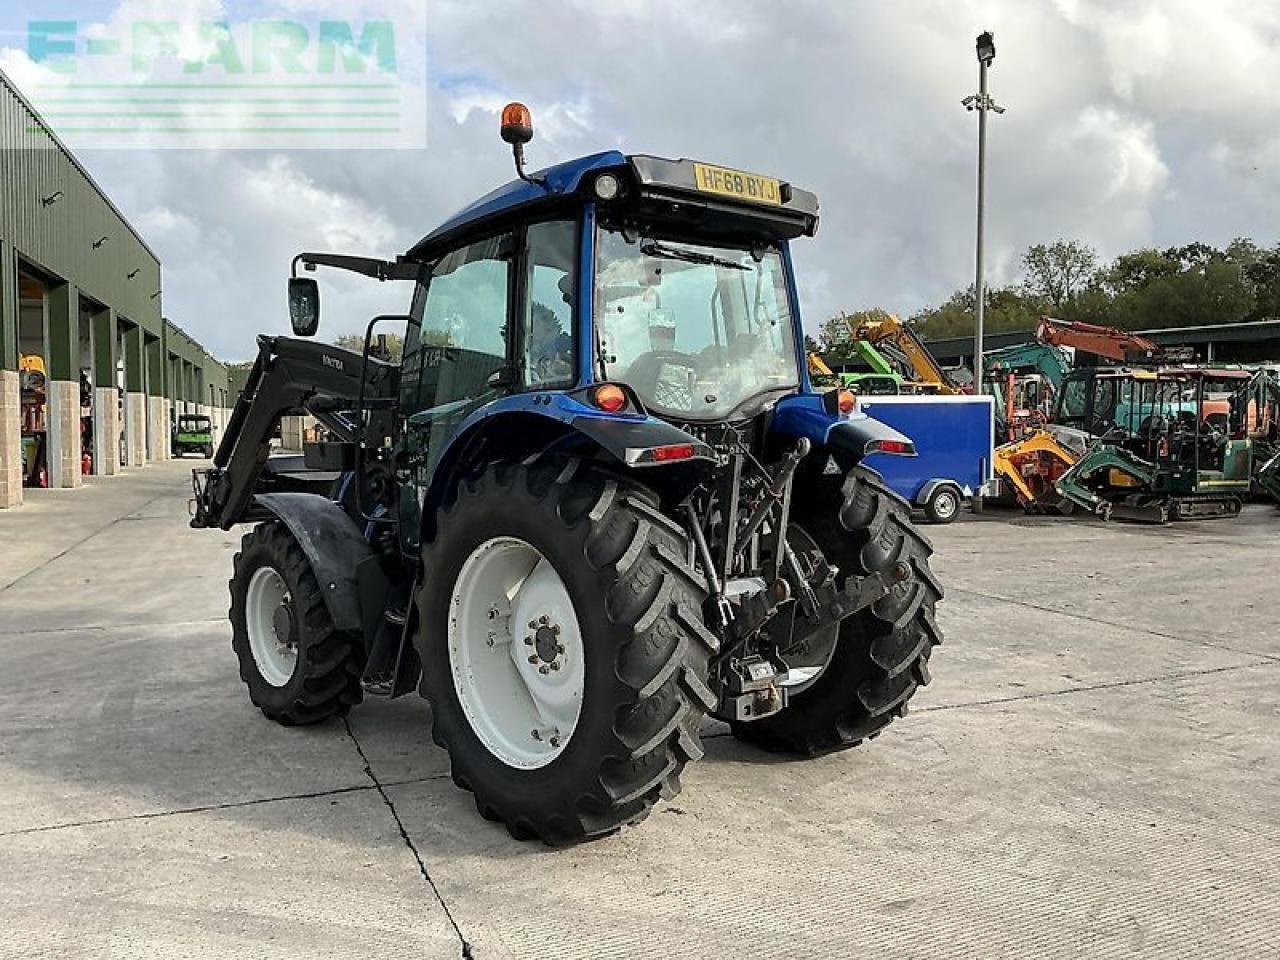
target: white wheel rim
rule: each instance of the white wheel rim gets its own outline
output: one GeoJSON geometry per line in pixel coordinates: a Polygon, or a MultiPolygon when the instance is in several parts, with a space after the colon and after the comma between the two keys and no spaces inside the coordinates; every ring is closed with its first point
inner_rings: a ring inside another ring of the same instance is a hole
{"type": "Polygon", "coordinates": [[[516,538],[496,537],[481,543],[463,563],[449,600],[448,649],[454,688],[470,727],[490,753],[510,767],[533,770],[551,762],[564,751],[577,725],[585,687],[584,646],[573,603],[559,573],[537,549],[516,538]]]}
{"type": "Polygon", "coordinates": [[[944,491],[938,495],[935,500],[934,507],[935,511],[939,517],[944,518],[952,516],[957,512],[958,506],[958,501],[954,493],[950,491],[944,491]]]}
{"type": "Polygon", "coordinates": [[[293,630],[284,628],[284,623],[293,624],[292,616],[285,617],[292,602],[287,584],[276,570],[269,566],[263,566],[253,573],[246,594],[245,611],[250,650],[262,678],[271,686],[282,687],[288,683],[294,672],[298,657],[296,637],[293,630]],[[285,607],[285,615],[277,614],[281,607],[285,607]]]}

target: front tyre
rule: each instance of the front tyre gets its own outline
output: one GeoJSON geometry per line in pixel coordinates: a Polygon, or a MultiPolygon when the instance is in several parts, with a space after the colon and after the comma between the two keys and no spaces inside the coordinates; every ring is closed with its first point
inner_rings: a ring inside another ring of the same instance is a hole
{"type": "Polygon", "coordinates": [[[251,701],[269,718],[285,725],[309,724],[346,713],[363,698],[360,680],[365,662],[361,637],[335,628],[308,559],[284,525],[274,521],[260,524],[242,538],[241,550],[234,559],[234,576],[230,582],[232,642],[251,701]]]}
{"type": "Polygon", "coordinates": [[[716,703],[705,681],[716,640],[702,625],[703,582],[687,564],[688,544],[682,529],[658,512],[656,498],[644,488],[570,460],[517,466],[498,465],[460,486],[455,502],[438,512],[435,537],[423,548],[424,585],[419,595],[422,690],[431,703],[434,740],[449,752],[454,782],[473,793],[478,810],[488,819],[501,820],[516,839],[539,838],[550,844],[568,844],[603,834],[643,818],[660,798],[676,794],[683,765],[701,756],[698,721],[716,703]]]}
{"type": "Polygon", "coordinates": [[[813,756],[848,748],[875,737],[894,719],[906,713],[908,700],[929,681],[928,662],[933,647],[943,639],[935,621],[935,606],[943,590],[929,568],[930,543],[910,522],[910,504],[888,488],[874,470],[856,465],[844,478],[817,475],[795,491],[793,516],[842,576],[876,574],[904,561],[912,573],[871,606],[840,622],[839,638],[830,663],[814,682],[791,697],[785,710],[764,719],[731,725],[736,737],[769,750],[813,756]]]}

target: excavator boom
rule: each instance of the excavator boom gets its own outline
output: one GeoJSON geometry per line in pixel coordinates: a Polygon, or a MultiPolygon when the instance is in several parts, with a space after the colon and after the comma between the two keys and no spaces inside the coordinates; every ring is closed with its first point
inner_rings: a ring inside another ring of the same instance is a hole
{"type": "Polygon", "coordinates": [[[1099,325],[1075,321],[1066,321],[1048,317],[1042,317],[1036,331],[1036,338],[1042,343],[1060,347],[1070,347],[1121,363],[1151,361],[1164,358],[1165,350],[1153,341],[1134,333],[1099,325]]]}

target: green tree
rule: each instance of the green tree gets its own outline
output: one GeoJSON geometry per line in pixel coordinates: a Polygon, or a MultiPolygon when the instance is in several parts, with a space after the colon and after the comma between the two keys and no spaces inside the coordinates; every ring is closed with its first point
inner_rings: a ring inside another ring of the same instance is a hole
{"type": "MultiPolygon", "coordinates": [[[[399,363],[402,357],[404,344],[402,335],[395,333],[385,334],[386,356],[381,358],[399,363]]],[[[335,345],[359,354],[363,352],[365,340],[363,336],[358,334],[340,334],[332,340],[335,345]]],[[[371,355],[377,356],[380,339],[380,334],[375,333],[371,351],[371,355]]]]}
{"type": "Polygon", "coordinates": [[[1076,241],[1059,239],[1050,244],[1035,244],[1023,254],[1022,263],[1025,275],[1024,286],[1028,295],[1046,301],[1052,310],[1059,313],[1091,284],[1097,272],[1098,258],[1094,248],[1076,241]]]}
{"type": "Polygon", "coordinates": [[[887,310],[877,307],[846,313],[842,313],[825,321],[820,329],[818,339],[823,355],[838,360],[851,359],[854,354],[851,344],[851,330],[865,322],[885,320],[891,316],[887,310]]]}

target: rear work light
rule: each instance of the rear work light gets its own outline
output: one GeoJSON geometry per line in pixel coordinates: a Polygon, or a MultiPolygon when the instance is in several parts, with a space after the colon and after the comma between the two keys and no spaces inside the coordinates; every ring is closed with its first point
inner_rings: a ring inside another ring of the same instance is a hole
{"type": "Polygon", "coordinates": [[[869,441],[864,448],[865,454],[879,453],[908,456],[916,456],[915,444],[910,441],[886,439],[869,441]]]}
{"type": "Polygon", "coordinates": [[[615,384],[603,384],[591,389],[589,396],[590,402],[599,409],[609,413],[616,413],[626,409],[629,405],[626,392],[620,387],[615,384]]]}

